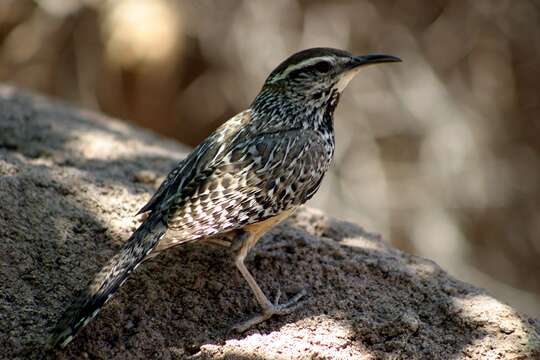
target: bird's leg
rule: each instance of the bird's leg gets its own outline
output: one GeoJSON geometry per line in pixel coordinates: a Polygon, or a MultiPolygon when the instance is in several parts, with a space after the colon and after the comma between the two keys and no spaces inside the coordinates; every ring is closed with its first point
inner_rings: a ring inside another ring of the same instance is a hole
{"type": "Polygon", "coordinates": [[[229,241],[216,238],[207,238],[209,239],[204,239],[203,242],[209,244],[214,245],[220,247],[230,248],[231,244],[231,242],[229,241]]]}
{"type": "Polygon", "coordinates": [[[233,329],[239,332],[244,332],[253,326],[265,321],[274,315],[283,315],[288,314],[296,310],[299,301],[305,294],[305,290],[303,290],[286,303],[279,304],[279,300],[281,293],[279,289],[278,290],[273,304],[268,298],[267,298],[257,283],[244,264],[244,256],[237,256],[234,263],[247,282],[255,296],[262,309],[262,313],[253,317],[250,319],[234,326],[233,329]]]}
{"type": "Polygon", "coordinates": [[[271,302],[265,295],[254,278],[245,266],[244,261],[250,248],[254,246],[259,237],[271,226],[278,221],[273,220],[270,224],[258,224],[256,229],[245,228],[245,232],[240,240],[241,243],[235,257],[235,264],[238,269],[250,287],[258,302],[262,309],[262,313],[252,318],[233,327],[233,329],[239,332],[243,332],[255,325],[265,321],[274,315],[283,315],[291,313],[297,308],[299,300],[305,295],[305,291],[303,290],[286,303],[279,304],[279,299],[282,292],[278,289],[274,302],[271,302]]]}
{"type": "Polygon", "coordinates": [[[209,237],[201,240],[204,243],[226,248],[230,251],[234,253],[238,250],[244,237],[245,233],[242,229],[236,229],[230,231],[209,237]]]}

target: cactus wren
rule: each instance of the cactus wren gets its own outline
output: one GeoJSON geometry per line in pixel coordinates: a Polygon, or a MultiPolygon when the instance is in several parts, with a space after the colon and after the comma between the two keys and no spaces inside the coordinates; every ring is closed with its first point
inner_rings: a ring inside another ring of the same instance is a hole
{"type": "Polygon", "coordinates": [[[237,331],[242,331],[275,315],[287,314],[293,310],[304,292],[298,294],[286,303],[270,302],[243,263],[248,252],[268,229],[285,218],[314,195],[333,157],[334,149],[333,114],[342,91],[362,66],[387,62],[399,62],[399,58],[387,55],[354,56],[345,51],[327,48],[312,48],[292,55],[271,72],[259,93],[249,108],[230,119],[199,145],[170,172],[155,194],[139,212],[149,214],[121,249],[98,274],[80,298],[68,308],[52,333],[48,345],[65,347],[80,329],[90,321],[125,281],[130,273],[143,261],[171,247],[199,240],[229,244],[234,253],[235,265],[247,282],[263,310],[261,314],[237,326],[237,331]],[[229,243],[222,239],[233,238],[229,243]]]}

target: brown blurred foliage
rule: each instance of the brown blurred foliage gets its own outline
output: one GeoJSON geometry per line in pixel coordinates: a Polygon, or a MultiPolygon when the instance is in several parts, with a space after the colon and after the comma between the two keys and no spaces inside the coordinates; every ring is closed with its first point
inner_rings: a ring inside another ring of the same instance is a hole
{"type": "Polygon", "coordinates": [[[431,0],[313,1],[275,1],[59,0],[1,0],[0,5],[0,80],[62,98],[74,103],[132,121],[193,146],[234,113],[248,107],[269,71],[290,53],[311,46],[328,46],[347,49],[355,53],[383,52],[403,57],[403,64],[366,69],[348,88],[336,115],[337,149],[335,165],[313,203],[334,216],[350,219],[384,235],[398,247],[434,259],[458,277],[487,288],[497,296],[533,315],[540,316],[540,163],[540,9],[539,1],[486,0],[464,1],[431,0]]]}

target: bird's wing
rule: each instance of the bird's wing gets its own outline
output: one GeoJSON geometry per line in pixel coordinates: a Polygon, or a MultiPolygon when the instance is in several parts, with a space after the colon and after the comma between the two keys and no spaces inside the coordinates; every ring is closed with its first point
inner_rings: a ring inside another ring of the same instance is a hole
{"type": "Polygon", "coordinates": [[[167,200],[169,211],[167,225],[170,232],[175,235],[163,239],[160,248],[165,248],[202,237],[208,236],[235,229],[264,220],[303,203],[311,196],[319,185],[324,171],[325,148],[322,138],[313,131],[303,130],[293,130],[284,132],[267,133],[237,143],[214,168],[203,171],[187,185],[175,196],[167,200]]]}
{"type": "Polygon", "coordinates": [[[219,128],[194,149],[186,158],[179,162],[175,168],[171,170],[156,192],[144,207],[140,209],[137,215],[145,212],[157,210],[165,199],[169,198],[175,194],[181,192],[184,186],[198,176],[201,171],[212,166],[214,162],[219,160],[223,152],[227,151],[227,144],[233,142],[235,136],[239,135],[246,124],[250,119],[250,113],[247,109],[229,120],[219,128]]]}
{"type": "Polygon", "coordinates": [[[185,159],[183,159],[170,171],[165,179],[151,198],[137,213],[137,215],[150,211],[154,210],[156,206],[162,199],[166,194],[168,187],[173,183],[175,178],[178,178],[181,173],[185,172],[187,168],[185,159]]]}

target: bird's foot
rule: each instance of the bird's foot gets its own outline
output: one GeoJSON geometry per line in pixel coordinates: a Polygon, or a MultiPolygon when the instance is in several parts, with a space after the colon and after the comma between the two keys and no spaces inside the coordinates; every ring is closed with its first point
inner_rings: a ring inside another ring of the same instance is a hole
{"type": "Polygon", "coordinates": [[[284,315],[289,314],[296,310],[301,303],[298,302],[302,297],[306,295],[306,291],[302,290],[286,303],[279,304],[279,300],[281,296],[281,291],[278,289],[275,299],[273,303],[268,302],[268,305],[264,306],[261,314],[257,315],[250,319],[233,326],[233,330],[240,333],[244,332],[250,328],[269,319],[271,317],[275,315],[284,315]]]}

